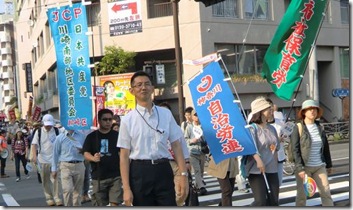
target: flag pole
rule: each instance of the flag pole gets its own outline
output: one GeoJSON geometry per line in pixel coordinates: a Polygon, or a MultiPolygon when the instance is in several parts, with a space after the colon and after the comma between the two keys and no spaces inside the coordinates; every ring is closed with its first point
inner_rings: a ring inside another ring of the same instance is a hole
{"type": "Polygon", "coordinates": [[[299,83],[293,99],[292,102],[291,107],[288,114],[287,115],[285,122],[287,122],[289,118],[291,111],[293,110],[294,104],[296,100],[297,94],[298,96],[299,89],[301,85],[308,66],[309,60],[311,57],[313,50],[314,49],[315,49],[316,42],[320,31],[321,31],[322,25],[327,12],[327,8],[329,0],[326,1],[325,9],[325,13],[322,13],[322,17],[321,20],[320,25],[315,36],[315,38],[312,45],[309,53],[309,57],[307,61],[306,62],[305,68],[303,74],[301,75],[301,79],[299,83]]]}

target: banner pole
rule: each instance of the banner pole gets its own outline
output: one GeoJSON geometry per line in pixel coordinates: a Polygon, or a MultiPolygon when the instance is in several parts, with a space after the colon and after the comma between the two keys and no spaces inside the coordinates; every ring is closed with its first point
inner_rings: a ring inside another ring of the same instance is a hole
{"type": "Polygon", "coordinates": [[[308,66],[309,60],[311,57],[312,53],[315,48],[316,43],[319,33],[321,30],[324,18],[326,14],[327,10],[327,8],[329,0],[326,1],[325,9],[325,13],[322,13],[322,17],[321,20],[320,25],[315,36],[315,38],[313,42],[312,46],[310,50],[308,60],[306,62],[305,68],[303,74],[301,75],[301,79],[299,83],[293,99],[292,102],[291,107],[288,114],[287,115],[285,122],[287,122],[289,120],[289,116],[290,116],[292,109],[293,111],[294,104],[296,100],[297,94],[298,96],[299,89],[301,85],[308,66]]]}

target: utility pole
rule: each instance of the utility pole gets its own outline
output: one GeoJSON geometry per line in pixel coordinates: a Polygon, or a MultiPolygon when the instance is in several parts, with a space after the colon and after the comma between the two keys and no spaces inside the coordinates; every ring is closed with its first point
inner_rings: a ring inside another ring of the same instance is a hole
{"type": "Polygon", "coordinates": [[[173,9],[173,22],[174,30],[175,48],[176,66],[178,93],[178,103],[179,119],[179,123],[181,124],[183,120],[184,104],[184,99],[182,83],[182,74],[181,57],[180,40],[179,31],[178,10],[178,4],[179,0],[171,0],[173,9]]]}

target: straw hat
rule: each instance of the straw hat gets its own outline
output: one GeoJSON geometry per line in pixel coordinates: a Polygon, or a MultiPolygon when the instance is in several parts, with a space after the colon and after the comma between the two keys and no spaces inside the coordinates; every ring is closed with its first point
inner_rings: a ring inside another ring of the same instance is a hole
{"type": "Polygon", "coordinates": [[[298,113],[298,117],[299,119],[303,119],[304,112],[306,109],[314,107],[318,109],[318,113],[316,119],[320,118],[321,117],[323,113],[323,109],[320,107],[318,102],[310,99],[305,101],[302,104],[302,106],[298,113]]]}

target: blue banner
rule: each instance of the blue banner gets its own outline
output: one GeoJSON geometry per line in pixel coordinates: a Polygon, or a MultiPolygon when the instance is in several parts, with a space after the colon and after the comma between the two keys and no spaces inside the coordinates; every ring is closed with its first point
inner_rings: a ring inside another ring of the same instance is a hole
{"type": "Polygon", "coordinates": [[[199,120],[201,123],[203,134],[210,148],[215,163],[218,163],[225,159],[240,156],[257,153],[252,137],[248,128],[245,128],[246,124],[245,120],[237,103],[233,103],[234,97],[229,87],[228,83],[224,81],[224,76],[218,62],[212,62],[198,75],[189,82],[189,86],[193,101],[194,107],[198,115],[199,120]]]}
{"type": "Polygon", "coordinates": [[[57,65],[58,85],[60,101],[60,120],[63,126],[67,129],[90,129],[92,122],[92,100],[89,98],[92,96],[91,83],[91,75],[90,68],[87,66],[90,64],[88,38],[86,34],[87,30],[87,25],[86,8],[80,2],[69,6],[48,9],[47,14],[49,23],[55,46],[57,61],[57,65]]]}

